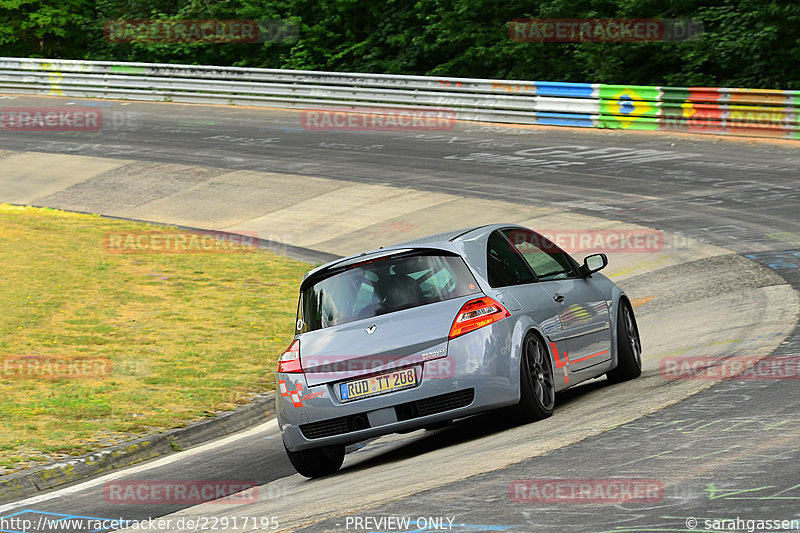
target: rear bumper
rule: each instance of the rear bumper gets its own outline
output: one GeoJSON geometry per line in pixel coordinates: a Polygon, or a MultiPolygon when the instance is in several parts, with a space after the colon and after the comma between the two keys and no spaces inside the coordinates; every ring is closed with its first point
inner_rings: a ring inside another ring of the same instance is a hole
{"type": "Polygon", "coordinates": [[[334,383],[308,387],[303,374],[279,374],[277,402],[278,422],[286,447],[293,451],[328,445],[347,444],[386,434],[415,429],[441,421],[467,416],[516,403],[519,399],[519,378],[518,363],[507,353],[511,335],[512,320],[504,320],[489,327],[472,332],[449,342],[447,357],[413,365],[418,377],[418,384],[412,388],[344,403],[340,401],[334,383]]]}

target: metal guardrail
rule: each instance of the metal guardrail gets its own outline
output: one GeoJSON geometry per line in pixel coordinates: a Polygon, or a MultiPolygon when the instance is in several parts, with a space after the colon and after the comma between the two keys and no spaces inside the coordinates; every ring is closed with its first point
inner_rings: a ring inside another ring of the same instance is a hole
{"type": "Polygon", "coordinates": [[[412,110],[443,110],[451,118],[476,121],[643,130],[662,130],[700,133],[749,135],[800,139],[800,91],[690,87],[662,87],[392,75],[207,66],[13,58],[0,58],[0,93],[52,95],[76,97],[266,106],[283,108],[364,110],[390,107],[412,110]]]}

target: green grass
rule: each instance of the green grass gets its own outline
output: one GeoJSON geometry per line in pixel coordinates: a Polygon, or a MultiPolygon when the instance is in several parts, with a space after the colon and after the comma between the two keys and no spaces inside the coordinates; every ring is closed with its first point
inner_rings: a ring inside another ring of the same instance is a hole
{"type": "Polygon", "coordinates": [[[53,210],[0,205],[0,362],[24,355],[51,358],[108,358],[111,372],[90,377],[23,376],[0,372],[0,474],[59,457],[84,453],[149,432],[179,426],[247,402],[253,393],[273,389],[275,359],[292,338],[298,284],[309,265],[268,253],[112,254],[104,249],[103,238],[107,232],[161,230],[166,228],[53,210]]]}

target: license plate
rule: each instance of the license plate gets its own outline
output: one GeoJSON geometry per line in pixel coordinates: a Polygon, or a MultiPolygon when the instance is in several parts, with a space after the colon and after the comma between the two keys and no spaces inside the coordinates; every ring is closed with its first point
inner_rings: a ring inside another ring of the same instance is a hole
{"type": "Polygon", "coordinates": [[[397,371],[375,376],[351,381],[339,384],[341,400],[345,402],[369,396],[377,395],[411,387],[416,384],[416,374],[413,368],[397,371]]]}

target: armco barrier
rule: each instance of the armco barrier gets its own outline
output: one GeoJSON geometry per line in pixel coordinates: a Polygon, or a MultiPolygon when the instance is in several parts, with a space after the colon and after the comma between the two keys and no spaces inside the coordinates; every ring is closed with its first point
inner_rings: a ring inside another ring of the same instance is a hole
{"type": "Polygon", "coordinates": [[[777,137],[800,139],[800,91],[690,87],[663,87],[390,75],[208,66],[12,58],[0,58],[0,93],[58,95],[63,96],[196,103],[218,103],[306,109],[321,108],[356,109],[393,107],[414,110],[435,108],[446,109],[452,118],[477,121],[624,129],[681,131],[685,132],[777,137]]]}

